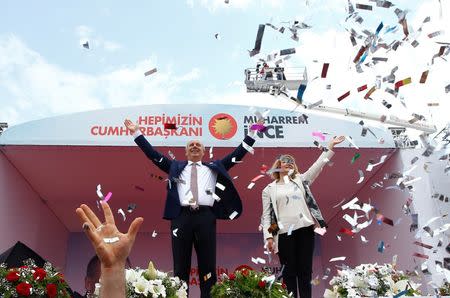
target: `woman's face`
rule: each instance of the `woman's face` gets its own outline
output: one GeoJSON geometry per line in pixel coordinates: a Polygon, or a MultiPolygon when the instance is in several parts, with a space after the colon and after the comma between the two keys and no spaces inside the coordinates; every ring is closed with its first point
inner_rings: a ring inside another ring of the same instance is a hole
{"type": "Polygon", "coordinates": [[[287,156],[281,156],[280,159],[280,168],[281,172],[286,173],[290,171],[288,170],[294,170],[294,161],[291,157],[287,156]]]}

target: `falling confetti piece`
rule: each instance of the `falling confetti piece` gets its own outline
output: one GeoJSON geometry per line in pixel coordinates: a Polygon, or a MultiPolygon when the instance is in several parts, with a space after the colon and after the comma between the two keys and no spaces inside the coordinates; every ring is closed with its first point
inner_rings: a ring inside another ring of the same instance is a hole
{"type": "Polygon", "coordinates": [[[105,198],[104,201],[107,202],[109,201],[112,195],[112,192],[108,192],[108,193],[105,198]]]}
{"type": "Polygon", "coordinates": [[[329,63],[324,63],[322,68],[321,77],[322,78],[326,78],[329,66],[329,63]]]}
{"type": "Polygon", "coordinates": [[[145,76],[148,76],[152,74],[157,72],[157,68],[154,68],[144,73],[145,76]]]}
{"type": "Polygon", "coordinates": [[[340,96],[337,100],[340,102],[341,101],[350,95],[350,91],[347,92],[340,96]]]}
{"type": "Polygon", "coordinates": [[[356,153],[352,158],[351,163],[352,164],[361,156],[360,153],[356,153]]]}

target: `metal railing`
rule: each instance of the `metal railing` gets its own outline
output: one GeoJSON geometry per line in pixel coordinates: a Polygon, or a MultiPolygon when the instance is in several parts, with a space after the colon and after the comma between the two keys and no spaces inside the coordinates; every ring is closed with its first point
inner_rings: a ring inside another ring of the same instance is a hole
{"type": "Polygon", "coordinates": [[[263,68],[261,67],[257,72],[257,68],[249,68],[245,69],[245,81],[256,81],[265,80],[284,81],[288,80],[303,81],[307,81],[307,76],[306,67],[294,67],[290,68],[276,67],[263,68]]]}

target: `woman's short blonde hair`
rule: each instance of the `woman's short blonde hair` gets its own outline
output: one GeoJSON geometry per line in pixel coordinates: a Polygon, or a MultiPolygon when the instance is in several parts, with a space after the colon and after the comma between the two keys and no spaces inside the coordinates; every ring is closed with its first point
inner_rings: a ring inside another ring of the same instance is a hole
{"type": "Polygon", "coordinates": [[[287,154],[283,154],[278,157],[273,164],[270,170],[275,172],[271,172],[271,176],[274,180],[279,181],[280,179],[280,173],[277,171],[275,170],[280,169],[281,163],[281,157],[287,157],[293,160],[294,161],[293,166],[293,172],[289,177],[293,180],[298,173],[298,168],[295,162],[295,158],[291,155],[287,154]]]}

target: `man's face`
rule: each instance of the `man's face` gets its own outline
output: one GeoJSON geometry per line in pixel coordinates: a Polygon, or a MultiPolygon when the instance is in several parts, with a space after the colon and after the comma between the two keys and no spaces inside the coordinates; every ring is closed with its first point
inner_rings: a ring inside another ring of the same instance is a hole
{"type": "Polygon", "coordinates": [[[203,157],[205,149],[202,143],[198,140],[193,140],[189,142],[186,147],[186,156],[188,160],[193,161],[200,161],[203,157]]]}

